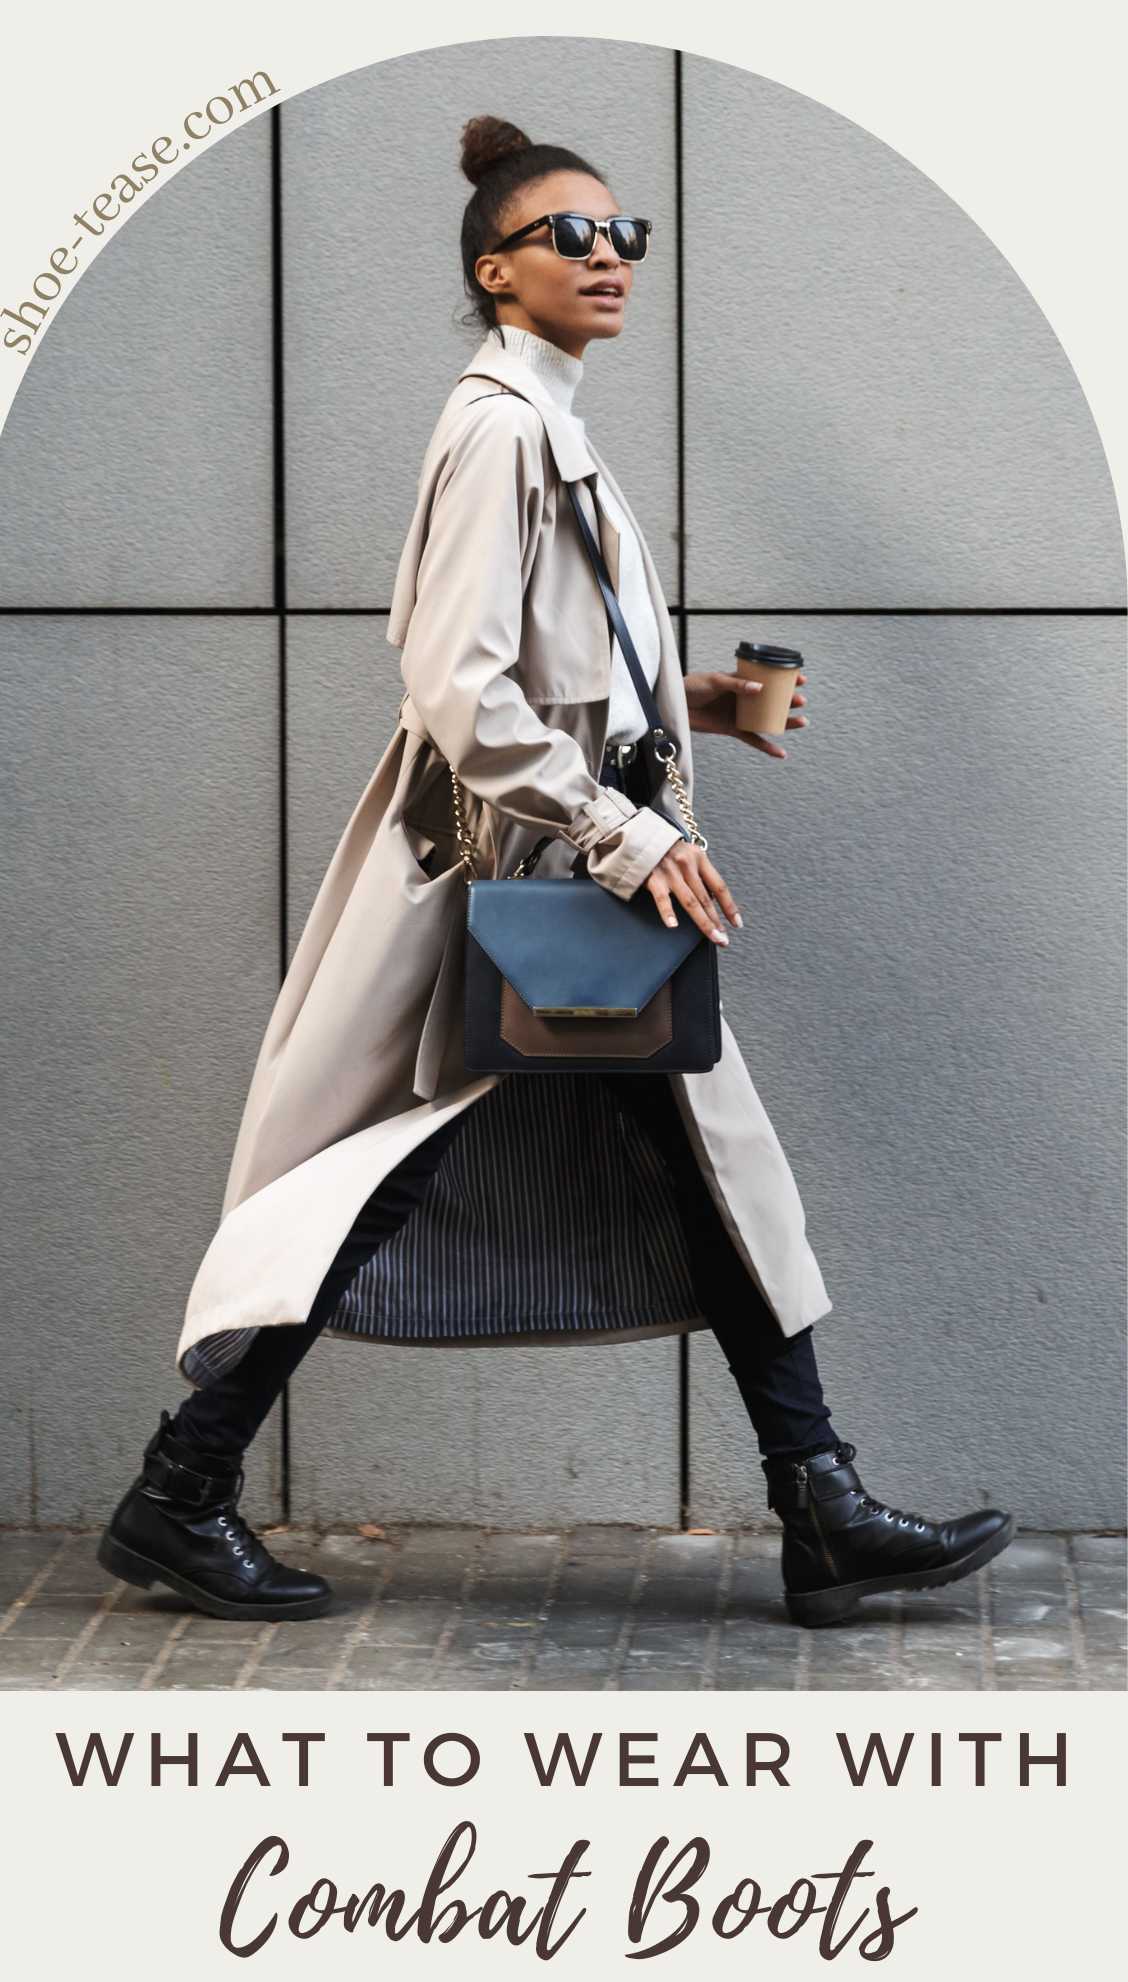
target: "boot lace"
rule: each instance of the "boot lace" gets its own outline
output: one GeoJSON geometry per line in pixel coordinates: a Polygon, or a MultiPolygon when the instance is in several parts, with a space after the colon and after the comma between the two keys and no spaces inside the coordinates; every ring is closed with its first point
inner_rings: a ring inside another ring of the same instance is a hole
{"type": "Polygon", "coordinates": [[[240,1468],[237,1481],[225,1510],[217,1515],[217,1523],[222,1528],[235,1556],[251,1561],[263,1547],[260,1539],[238,1511],[235,1503],[243,1488],[244,1474],[240,1468]]]}
{"type": "MultiPolygon", "coordinates": [[[[867,1512],[877,1514],[886,1520],[903,1527],[913,1526],[918,1532],[924,1532],[927,1526],[926,1520],[915,1512],[889,1506],[864,1491],[859,1494],[859,1505],[867,1512]]],[[[856,1448],[849,1444],[842,1444],[836,1448],[836,1456],[841,1463],[850,1463],[856,1455],[856,1448]]]]}

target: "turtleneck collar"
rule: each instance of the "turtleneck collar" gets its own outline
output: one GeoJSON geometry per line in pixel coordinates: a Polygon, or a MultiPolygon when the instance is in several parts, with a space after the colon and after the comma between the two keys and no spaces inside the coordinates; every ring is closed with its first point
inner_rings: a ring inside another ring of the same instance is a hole
{"type": "Polygon", "coordinates": [[[583,361],[573,357],[551,341],[517,326],[502,323],[500,329],[505,348],[524,361],[536,373],[555,402],[565,411],[571,413],[574,394],[584,372],[583,361]]]}

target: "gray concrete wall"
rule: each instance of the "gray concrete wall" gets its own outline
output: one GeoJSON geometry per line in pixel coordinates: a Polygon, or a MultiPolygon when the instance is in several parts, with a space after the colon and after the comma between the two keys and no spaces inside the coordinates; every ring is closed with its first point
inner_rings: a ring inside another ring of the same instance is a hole
{"type": "MultiPolygon", "coordinates": [[[[925,1512],[1000,1500],[1027,1525],[1106,1526],[1123,1520],[1122,917],[1123,551],[1104,453],[1078,382],[1038,307],[989,239],[911,164],[829,109],[752,74],[642,45],[535,37],[428,51],[324,84],[211,146],[105,248],[51,325],[0,436],[0,643],[5,694],[4,1392],[0,1522],[98,1521],[129,1475],[160,1406],[182,1394],[172,1358],[187,1289],[213,1227],[248,1078],[279,979],[334,843],[389,733],[401,687],[382,618],[434,415],[478,337],[460,326],[458,129],[489,109],[584,152],[656,227],[622,340],[590,348],[578,406],[641,516],[692,668],[727,667],[739,637],[779,638],[809,655],[811,725],[779,764],[737,742],[698,739],[699,816],[750,925],[722,959],[726,1012],[794,1167],[834,1307],[816,1332],[835,1423],[858,1444],[868,1484],[925,1512]],[[282,263],[271,258],[273,144],[280,146],[282,263]],[[282,505],[276,504],[273,422],[283,384],[282,505]]],[[[258,1519],[281,1511],[284,1460],[296,1517],[677,1522],[685,1458],[693,1525],[763,1517],[756,1446],[713,1340],[692,1342],[437,1353],[324,1341],[291,1385],[288,1453],[275,1414],[252,1452],[247,1506],[258,1519]]]]}

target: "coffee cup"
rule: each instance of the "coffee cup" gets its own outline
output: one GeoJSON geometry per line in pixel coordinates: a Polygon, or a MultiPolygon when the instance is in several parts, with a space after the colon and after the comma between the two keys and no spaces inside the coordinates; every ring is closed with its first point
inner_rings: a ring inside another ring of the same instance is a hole
{"type": "Polygon", "coordinates": [[[767,735],[783,735],[790,714],[792,697],[803,660],[801,651],[766,643],[740,642],[736,648],[737,670],[742,678],[758,681],[763,685],[756,696],[737,695],[737,728],[767,735]]]}

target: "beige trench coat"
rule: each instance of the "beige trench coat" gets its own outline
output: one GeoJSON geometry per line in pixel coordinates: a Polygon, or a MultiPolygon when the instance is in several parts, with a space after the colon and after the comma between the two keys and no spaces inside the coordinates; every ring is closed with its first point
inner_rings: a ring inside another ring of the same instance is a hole
{"type": "MultiPolygon", "coordinates": [[[[625,900],[681,833],[669,785],[647,808],[598,783],[610,704],[611,640],[605,609],[562,481],[576,481],[616,584],[619,534],[590,497],[601,477],[639,529],[610,472],[523,360],[488,336],[450,392],[424,456],[416,503],[396,578],[387,631],[406,685],[396,730],[358,801],[326,871],[265,1030],[235,1144],[218,1228],[190,1289],[176,1357],[213,1332],[302,1322],[355,1216],[388,1171],[435,1128],[510,1075],[469,1076],[462,1057],[462,965],[467,893],[453,834],[449,761],[459,773],[480,875],[506,875],[542,834],[554,833],[538,872],[566,874],[581,848],[592,876],[625,900]]],[[[711,1071],[667,1076],[711,1193],[740,1255],[789,1336],[831,1311],[795,1180],[722,1011],[722,1058],[711,1071]]],[[[693,760],[684,685],[674,633],[650,552],[637,530],[662,642],[655,698],[692,798],[693,760]]]]}

